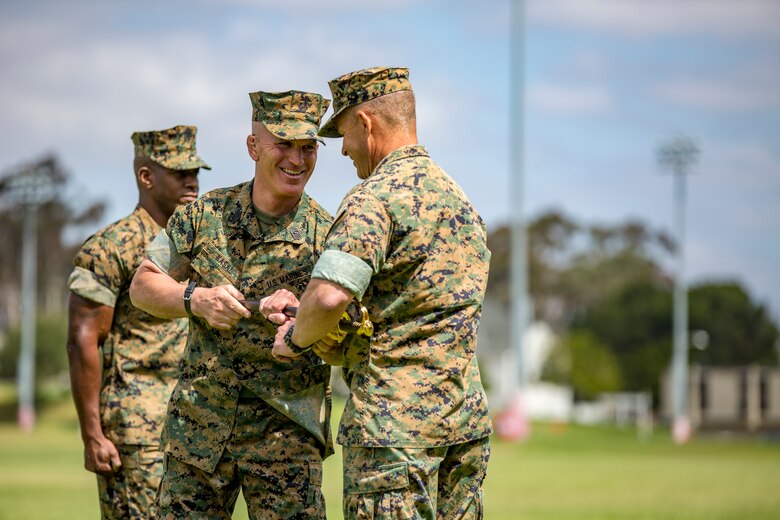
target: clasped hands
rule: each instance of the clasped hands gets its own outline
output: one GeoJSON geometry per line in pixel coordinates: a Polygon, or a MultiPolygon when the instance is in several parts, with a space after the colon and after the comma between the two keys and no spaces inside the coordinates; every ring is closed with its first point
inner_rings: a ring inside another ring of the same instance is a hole
{"type": "MultiPolygon", "coordinates": [[[[194,314],[205,319],[210,326],[216,329],[227,330],[234,328],[241,319],[251,317],[251,311],[240,302],[245,298],[238,289],[231,285],[222,285],[213,288],[197,287],[191,298],[191,307],[194,314]]],[[[275,335],[272,356],[281,362],[287,362],[303,354],[291,352],[284,340],[285,334],[291,325],[295,323],[295,318],[287,315],[282,311],[289,306],[298,306],[300,302],[293,293],[285,289],[281,289],[260,300],[258,311],[270,321],[279,326],[275,335]]],[[[330,365],[342,365],[341,341],[327,336],[311,345],[312,351],[330,365]]]]}
{"type": "MultiPolygon", "coordinates": [[[[295,318],[284,313],[285,307],[298,307],[300,303],[293,293],[285,289],[281,289],[260,301],[259,310],[268,320],[279,326],[274,339],[272,354],[275,359],[288,363],[291,359],[299,357],[303,353],[295,353],[290,350],[285,340],[285,335],[289,329],[295,322],[295,318]]],[[[342,341],[343,337],[337,340],[330,334],[311,344],[311,350],[324,361],[331,365],[341,365],[343,361],[342,341]]]]}

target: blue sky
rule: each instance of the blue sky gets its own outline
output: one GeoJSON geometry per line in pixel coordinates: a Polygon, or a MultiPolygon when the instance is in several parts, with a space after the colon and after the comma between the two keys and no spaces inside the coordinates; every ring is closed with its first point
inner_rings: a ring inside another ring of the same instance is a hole
{"type": "MultiPolygon", "coordinates": [[[[326,81],[346,72],[374,65],[409,66],[418,101],[419,138],[436,160],[462,185],[491,228],[509,221],[512,209],[510,163],[509,0],[434,0],[324,1],[207,0],[171,1],[32,0],[0,4],[0,172],[52,150],[75,176],[73,203],[105,199],[111,204],[103,224],[129,213],[136,201],[132,169],[131,132],[183,124],[198,124],[200,153],[215,169],[201,175],[202,191],[247,180],[253,172],[244,144],[251,116],[248,91],[300,89],[329,94],[326,81]]],[[[672,232],[672,180],[656,166],[655,150],[660,140],[682,132],[695,138],[701,149],[700,161],[689,181],[688,232],[688,281],[738,279],[780,319],[780,2],[767,0],[528,0],[526,22],[525,214],[531,216],[553,207],[589,223],[614,223],[633,217],[672,232]]],[[[308,191],[332,212],[356,179],[351,162],[341,157],[338,140],[323,149],[308,191]]]]}

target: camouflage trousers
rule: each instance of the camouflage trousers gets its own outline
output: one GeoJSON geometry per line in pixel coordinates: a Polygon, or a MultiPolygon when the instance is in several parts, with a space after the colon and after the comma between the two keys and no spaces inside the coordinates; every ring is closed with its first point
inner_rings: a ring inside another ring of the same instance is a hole
{"type": "Polygon", "coordinates": [[[321,490],[323,445],[307,431],[273,409],[260,399],[240,400],[238,405],[235,424],[219,462],[213,472],[209,473],[168,455],[165,459],[165,470],[158,498],[160,519],[230,519],[239,493],[243,493],[250,519],[325,519],[325,503],[321,490]]]}
{"type": "Polygon", "coordinates": [[[100,502],[101,518],[105,520],[151,518],[155,517],[155,498],[163,473],[163,455],[158,446],[117,445],[122,463],[120,470],[115,474],[108,476],[97,475],[100,502]]]}
{"type": "Polygon", "coordinates": [[[482,484],[485,477],[490,453],[489,437],[479,440],[446,447],[420,448],[408,448],[392,447],[385,448],[343,447],[344,481],[343,513],[346,520],[379,518],[384,519],[476,520],[483,519],[482,484]]]}

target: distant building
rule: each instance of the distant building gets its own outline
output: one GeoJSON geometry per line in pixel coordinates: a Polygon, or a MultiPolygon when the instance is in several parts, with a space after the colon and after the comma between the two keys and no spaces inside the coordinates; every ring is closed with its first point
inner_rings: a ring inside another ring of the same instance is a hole
{"type": "MultiPolygon", "coordinates": [[[[764,430],[780,430],[780,368],[754,365],[749,366],[713,367],[692,364],[689,368],[688,388],[689,416],[692,428],[700,430],[739,430],[753,432],[764,430]]],[[[668,370],[661,377],[661,418],[668,421],[671,416],[671,388],[668,370]]]]}

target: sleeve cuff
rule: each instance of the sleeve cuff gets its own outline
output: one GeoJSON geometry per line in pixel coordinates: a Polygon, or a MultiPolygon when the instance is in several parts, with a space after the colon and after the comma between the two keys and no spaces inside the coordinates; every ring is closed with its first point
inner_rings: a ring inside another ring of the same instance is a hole
{"type": "Polygon", "coordinates": [[[86,299],[111,307],[115,307],[117,296],[108,288],[101,284],[93,272],[81,267],[75,267],[68,279],[68,288],[73,292],[86,299]]]}
{"type": "Polygon", "coordinates": [[[351,254],[335,250],[325,250],[319,258],[313,270],[311,277],[326,280],[339,285],[353,293],[356,299],[360,301],[371,279],[373,272],[372,268],[363,260],[351,254]]]}
{"type": "Polygon", "coordinates": [[[146,253],[148,258],[159,268],[166,274],[170,272],[171,262],[171,250],[175,247],[168,236],[166,230],[162,229],[154,239],[147,247],[146,253]]]}

